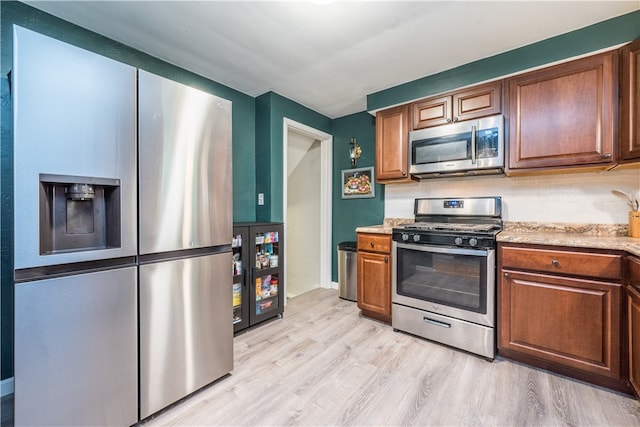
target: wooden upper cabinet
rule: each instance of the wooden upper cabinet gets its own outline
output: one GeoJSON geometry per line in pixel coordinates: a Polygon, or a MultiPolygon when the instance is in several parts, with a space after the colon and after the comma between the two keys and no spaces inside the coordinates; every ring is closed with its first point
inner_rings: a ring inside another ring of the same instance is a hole
{"type": "Polygon", "coordinates": [[[452,103],[453,101],[451,96],[441,96],[443,97],[431,98],[417,102],[412,104],[412,112],[413,130],[419,129],[451,123],[453,120],[453,110],[452,103]]]}
{"type": "Polygon", "coordinates": [[[413,180],[409,174],[408,155],[409,105],[404,105],[377,112],[376,117],[376,181],[383,183],[389,183],[408,182],[413,180]]]}
{"type": "Polygon", "coordinates": [[[414,130],[497,114],[501,113],[502,85],[501,81],[479,86],[419,101],[412,104],[412,118],[414,130]]]}
{"type": "Polygon", "coordinates": [[[620,158],[621,162],[629,162],[640,161],[640,38],[621,48],[622,61],[621,78],[621,99],[620,122],[620,158]]]}
{"type": "Polygon", "coordinates": [[[616,129],[618,58],[617,51],[611,51],[516,76],[508,80],[509,156],[508,173],[512,174],[549,169],[563,169],[580,168],[607,169],[616,163],[615,143],[616,129]]]}

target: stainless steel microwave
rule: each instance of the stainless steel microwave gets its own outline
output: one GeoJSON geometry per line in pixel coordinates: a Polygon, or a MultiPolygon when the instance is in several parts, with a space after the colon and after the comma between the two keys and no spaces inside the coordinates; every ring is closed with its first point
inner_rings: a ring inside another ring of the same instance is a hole
{"type": "Polygon", "coordinates": [[[504,119],[502,115],[496,115],[479,119],[460,122],[410,132],[409,137],[410,174],[417,177],[422,178],[457,175],[468,175],[500,173],[504,173],[504,119]]]}

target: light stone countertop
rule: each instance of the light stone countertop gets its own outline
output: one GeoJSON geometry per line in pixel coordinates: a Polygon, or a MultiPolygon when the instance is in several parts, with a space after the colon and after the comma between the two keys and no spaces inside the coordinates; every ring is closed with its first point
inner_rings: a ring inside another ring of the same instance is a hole
{"type": "MultiPolygon", "coordinates": [[[[627,236],[627,224],[614,225],[588,224],[540,223],[505,222],[503,231],[497,235],[497,242],[503,242],[560,246],[582,248],[617,250],[625,251],[636,256],[640,256],[640,238],[632,238],[627,236]]],[[[392,235],[392,227],[413,222],[413,219],[392,218],[385,219],[383,224],[357,227],[355,232],[362,233],[370,233],[392,235]]]]}
{"type": "Polygon", "coordinates": [[[357,227],[356,230],[357,233],[368,233],[383,234],[392,235],[392,228],[400,225],[414,222],[414,219],[396,218],[385,219],[383,224],[357,227]]]}
{"type": "Polygon", "coordinates": [[[617,250],[625,251],[636,256],[640,256],[640,238],[627,237],[628,225],[576,224],[506,223],[503,230],[497,236],[497,242],[503,242],[560,246],[582,248],[617,250]]]}

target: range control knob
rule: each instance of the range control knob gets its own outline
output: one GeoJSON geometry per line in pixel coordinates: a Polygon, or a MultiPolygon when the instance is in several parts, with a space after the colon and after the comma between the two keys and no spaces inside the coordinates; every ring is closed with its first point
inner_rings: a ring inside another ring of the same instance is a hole
{"type": "Polygon", "coordinates": [[[456,245],[461,246],[463,242],[463,239],[460,237],[456,237],[454,241],[456,245]]]}
{"type": "Polygon", "coordinates": [[[405,233],[404,232],[401,236],[401,238],[403,241],[407,241],[409,239],[409,235],[405,233]]]}
{"type": "Polygon", "coordinates": [[[473,247],[477,245],[477,243],[478,243],[476,238],[470,238],[469,241],[469,245],[473,247]]]}
{"type": "Polygon", "coordinates": [[[416,234],[413,237],[414,242],[418,242],[420,239],[420,235],[416,234]]]}

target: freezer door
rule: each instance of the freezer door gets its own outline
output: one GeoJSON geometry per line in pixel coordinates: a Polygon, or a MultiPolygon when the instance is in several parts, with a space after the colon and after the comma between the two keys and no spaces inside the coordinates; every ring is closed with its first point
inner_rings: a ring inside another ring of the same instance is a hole
{"type": "Polygon", "coordinates": [[[232,263],[231,252],[219,254],[140,265],[140,415],[143,419],[230,372],[233,367],[233,345],[231,267],[232,263]]]}
{"type": "Polygon", "coordinates": [[[136,266],[119,269],[23,283],[15,285],[15,426],[77,426],[100,425],[128,426],[137,422],[137,311],[136,266]]]}
{"type": "Polygon", "coordinates": [[[14,66],[12,78],[14,117],[14,188],[15,210],[15,268],[18,269],[137,255],[136,110],[136,69],[130,66],[29,30],[14,26],[14,66]],[[122,228],[107,233],[119,233],[118,243],[113,246],[98,249],[47,253],[40,247],[40,227],[41,215],[50,221],[50,215],[41,182],[42,176],[70,177],[89,184],[106,180],[118,188],[117,202],[120,216],[113,221],[122,228]]]}
{"type": "Polygon", "coordinates": [[[232,227],[231,123],[231,102],[201,91],[139,69],[139,170],[140,254],[146,254],[229,244],[232,227]]]}

